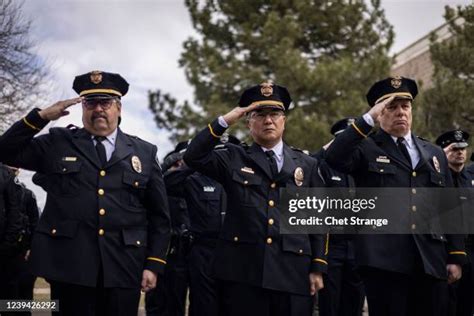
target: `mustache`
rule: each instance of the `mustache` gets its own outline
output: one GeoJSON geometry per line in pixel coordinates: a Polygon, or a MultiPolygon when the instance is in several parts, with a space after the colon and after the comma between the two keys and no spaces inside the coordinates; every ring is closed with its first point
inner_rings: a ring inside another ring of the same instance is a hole
{"type": "Polygon", "coordinates": [[[105,114],[97,113],[93,113],[91,117],[92,122],[93,121],[99,118],[102,118],[108,121],[108,119],[106,115],[105,114]]]}

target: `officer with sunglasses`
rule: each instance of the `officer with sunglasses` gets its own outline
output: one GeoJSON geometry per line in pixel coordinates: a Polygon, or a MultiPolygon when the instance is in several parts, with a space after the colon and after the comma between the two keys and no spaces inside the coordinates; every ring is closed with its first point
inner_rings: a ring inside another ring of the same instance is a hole
{"type": "Polygon", "coordinates": [[[167,200],[160,167],[156,158],[157,150],[155,146],[136,137],[125,134],[119,127],[121,112],[121,97],[127,93],[129,85],[123,77],[118,74],[99,71],[94,71],[75,77],[73,88],[81,97],[58,102],[44,109],[34,109],[16,123],[0,137],[0,162],[41,173],[41,185],[48,193],[46,204],[32,242],[31,259],[34,273],[51,283],[51,298],[59,301],[60,315],[137,315],[140,290],[148,291],[156,286],[157,277],[164,269],[170,232],[170,223],[167,200]],[[49,122],[67,115],[69,107],[81,102],[83,111],[82,119],[84,127],[75,129],[61,128],[50,128],[49,133],[35,137],[49,122]]]}

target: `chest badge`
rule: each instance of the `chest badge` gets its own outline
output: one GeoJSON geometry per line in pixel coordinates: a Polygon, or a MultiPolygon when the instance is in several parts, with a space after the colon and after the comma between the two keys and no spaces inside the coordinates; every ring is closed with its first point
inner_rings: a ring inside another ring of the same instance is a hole
{"type": "Polygon", "coordinates": [[[376,162],[383,163],[388,163],[386,164],[390,163],[390,159],[389,159],[385,156],[380,156],[376,158],[376,162]]]}
{"type": "Polygon", "coordinates": [[[302,186],[304,179],[304,173],[302,168],[301,167],[297,167],[294,172],[294,180],[296,185],[298,186],[302,186]]]}
{"type": "Polygon", "coordinates": [[[433,156],[432,161],[433,159],[433,164],[437,172],[440,173],[441,171],[440,164],[436,156],[433,156]]]}
{"type": "Polygon", "coordinates": [[[132,156],[131,161],[132,167],[137,173],[141,173],[142,171],[142,165],[140,160],[138,156],[132,156]]]}
{"type": "Polygon", "coordinates": [[[211,186],[204,186],[203,189],[204,192],[209,192],[211,193],[215,191],[215,187],[211,186]]]}

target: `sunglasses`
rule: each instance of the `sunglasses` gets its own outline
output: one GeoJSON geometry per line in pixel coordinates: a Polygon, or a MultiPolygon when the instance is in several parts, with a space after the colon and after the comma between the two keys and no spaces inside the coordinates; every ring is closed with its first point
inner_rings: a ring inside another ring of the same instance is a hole
{"type": "Polygon", "coordinates": [[[88,110],[93,110],[99,105],[102,110],[107,110],[119,99],[111,97],[113,98],[99,98],[85,99],[82,101],[82,105],[88,110]]]}

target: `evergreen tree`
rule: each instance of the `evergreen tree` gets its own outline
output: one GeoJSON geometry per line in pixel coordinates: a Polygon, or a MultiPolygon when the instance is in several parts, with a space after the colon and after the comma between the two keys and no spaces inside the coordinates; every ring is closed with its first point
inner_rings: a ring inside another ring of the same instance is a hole
{"type": "MultiPolygon", "coordinates": [[[[174,98],[159,91],[150,93],[150,107],[159,126],[167,128],[173,133],[173,140],[190,137],[218,115],[223,114],[236,106],[243,89],[269,79],[288,88],[293,99],[293,105],[288,114],[285,136],[285,140],[292,145],[311,150],[316,150],[330,139],[329,128],[336,121],[346,116],[360,114],[367,106],[365,94],[371,83],[389,74],[390,60],[387,56],[393,37],[392,28],[386,20],[379,0],[364,1],[360,0],[332,1],[297,0],[186,0],[194,28],[200,36],[186,40],[180,62],[188,80],[194,89],[194,104],[178,104],[174,98]]],[[[231,132],[243,136],[245,122],[232,128],[231,132]]]]}
{"type": "Polygon", "coordinates": [[[420,101],[421,106],[417,114],[420,119],[420,128],[433,140],[444,131],[459,128],[466,130],[474,136],[474,61],[472,57],[474,53],[474,5],[467,6],[454,8],[447,6],[445,10],[445,19],[449,25],[452,35],[449,39],[439,42],[436,36],[432,34],[430,48],[431,58],[435,69],[432,88],[425,91],[420,101]]]}

